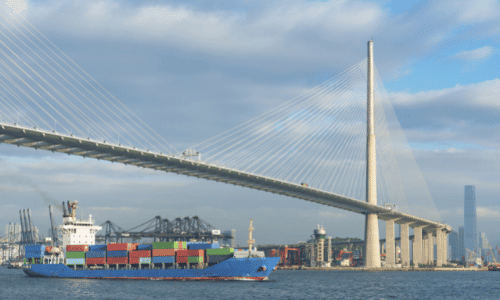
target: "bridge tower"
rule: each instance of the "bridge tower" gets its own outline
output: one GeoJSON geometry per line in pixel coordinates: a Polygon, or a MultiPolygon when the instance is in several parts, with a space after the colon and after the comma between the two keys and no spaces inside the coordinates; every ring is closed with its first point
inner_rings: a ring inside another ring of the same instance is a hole
{"type": "MultiPolygon", "coordinates": [[[[368,41],[368,50],[367,95],[367,150],[366,195],[366,201],[371,204],[377,205],[377,191],[376,168],[376,147],[375,124],[374,89],[374,77],[373,54],[373,41],[368,41]]],[[[365,219],[365,231],[364,266],[370,268],[381,268],[380,251],[379,238],[378,219],[378,215],[374,213],[367,213],[365,219]]]]}

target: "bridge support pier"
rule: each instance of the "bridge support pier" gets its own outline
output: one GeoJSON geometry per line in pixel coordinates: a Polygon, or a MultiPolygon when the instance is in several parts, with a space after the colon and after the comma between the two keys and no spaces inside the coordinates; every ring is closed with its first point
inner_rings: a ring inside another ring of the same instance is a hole
{"type": "Polygon", "coordinates": [[[425,232],[424,231],[424,236],[422,248],[423,252],[422,261],[423,264],[429,264],[429,258],[428,253],[429,245],[428,247],[429,241],[429,236],[428,238],[429,233],[425,232]]]}
{"type": "Polygon", "coordinates": [[[430,265],[434,265],[434,234],[431,232],[429,232],[428,237],[428,260],[430,265]]]}
{"type": "Polygon", "coordinates": [[[437,250],[436,265],[437,267],[441,267],[443,263],[442,259],[443,257],[443,237],[442,239],[443,232],[439,229],[437,229],[436,232],[436,240],[437,250]]]}
{"type": "Polygon", "coordinates": [[[443,251],[443,264],[447,265],[448,263],[448,233],[447,231],[443,231],[443,242],[444,246],[443,251]]]}
{"type": "Polygon", "coordinates": [[[401,235],[400,240],[401,248],[400,246],[401,256],[401,261],[402,267],[409,267],[410,265],[410,256],[409,235],[409,224],[401,224],[401,235]]]}
{"type": "Polygon", "coordinates": [[[418,268],[419,264],[422,263],[422,250],[423,246],[422,233],[422,227],[413,227],[414,231],[413,250],[413,261],[414,267],[418,268]]]}
{"type": "Polygon", "coordinates": [[[395,237],[394,224],[395,224],[394,220],[388,220],[385,225],[386,227],[386,266],[389,267],[395,264],[395,237]]]}

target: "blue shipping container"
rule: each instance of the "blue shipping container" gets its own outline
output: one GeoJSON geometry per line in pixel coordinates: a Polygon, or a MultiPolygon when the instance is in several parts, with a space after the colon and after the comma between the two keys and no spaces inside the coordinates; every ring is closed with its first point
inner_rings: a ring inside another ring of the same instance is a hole
{"type": "Polygon", "coordinates": [[[104,250],[92,250],[94,251],[90,251],[86,252],[86,258],[99,258],[106,257],[106,251],[104,250]]]}
{"type": "Polygon", "coordinates": [[[46,246],[44,245],[26,245],[25,248],[25,252],[44,252],[46,246]]]}
{"type": "Polygon", "coordinates": [[[220,247],[218,243],[196,243],[188,245],[188,249],[193,250],[211,249],[219,249],[220,247]]]}
{"type": "Polygon", "coordinates": [[[69,259],[65,260],[68,262],[65,264],[70,265],[84,265],[85,263],[85,259],[81,258],[76,258],[78,259],[73,258],[75,259],[69,259]]]}
{"type": "Polygon", "coordinates": [[[124,250],[119,250],[115,251],[107,251],[107,257],[128,257],[128,251],[124,250]]]}
{"type": "Polygon", "coordinates": [[[152,250],[152,245],[138,245],[137,250],[152,250]]]}
{"type": "Polygon", "coordinates": [[[100,244],[96,245],[90,245],[89,248],[90,251],[99,250],[107,250],[107,245],[103,244],[100,244]]]}
{"type": "Polygon", "coordinates": [[[44,252],[26,252],[25,254],[25,258],[40,258],[44,257],[44,252]]]}
{"type": "Polygon", "coordinates": [[[151,263],[151,258],[149,257],[143,257],[139,258],[139,263],[142,264],[147,264],[151,263]]]}
{"type": "Polygon", "coordinates": [[[174,263],[175,261],[175,257],[173,256],[163,256],[161,257],[152,257],[152,263],[174,263]]]}

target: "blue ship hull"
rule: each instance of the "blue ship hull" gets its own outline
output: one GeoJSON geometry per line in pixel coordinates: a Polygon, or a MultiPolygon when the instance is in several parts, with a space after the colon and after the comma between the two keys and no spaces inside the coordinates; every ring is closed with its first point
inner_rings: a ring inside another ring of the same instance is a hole
{"type": "Polygon", "coordinates": [[[222,262],[204,269],[154,269],[132,270],[75,270],[63,264],[35,264],[29,265],[23,270],[28,276],[37,277],[66,278],[112,279],[131,279],[154,280],[251,280],[258,281],[267,280],[269,275],[274,269],[280,259],[279,257],[268,257],[264,258],[231,258],[222,262]]]}

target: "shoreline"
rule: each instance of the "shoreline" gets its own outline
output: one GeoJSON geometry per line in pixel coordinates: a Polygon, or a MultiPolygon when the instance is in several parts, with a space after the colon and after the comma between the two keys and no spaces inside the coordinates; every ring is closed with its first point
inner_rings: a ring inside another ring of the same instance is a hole
{"type": "Polygon", "coordinates": [[[488,271],[488,267],[476,268],[464,268],[442,267],[427,267],[415,268],[411,267],[405,268],[390,268],[386,267],[378,268],[349,267],[309,267],[301,266],[299,267],[278,267],[277,270],[284,270],[293,271],[297,270],[304,271],[302,270],[309,271],[358,271],[375,272],[386,271],[409,272],[420,272],[443,271],[447,272],[452,271],[466,271],[479,272],[488,271]]]}

